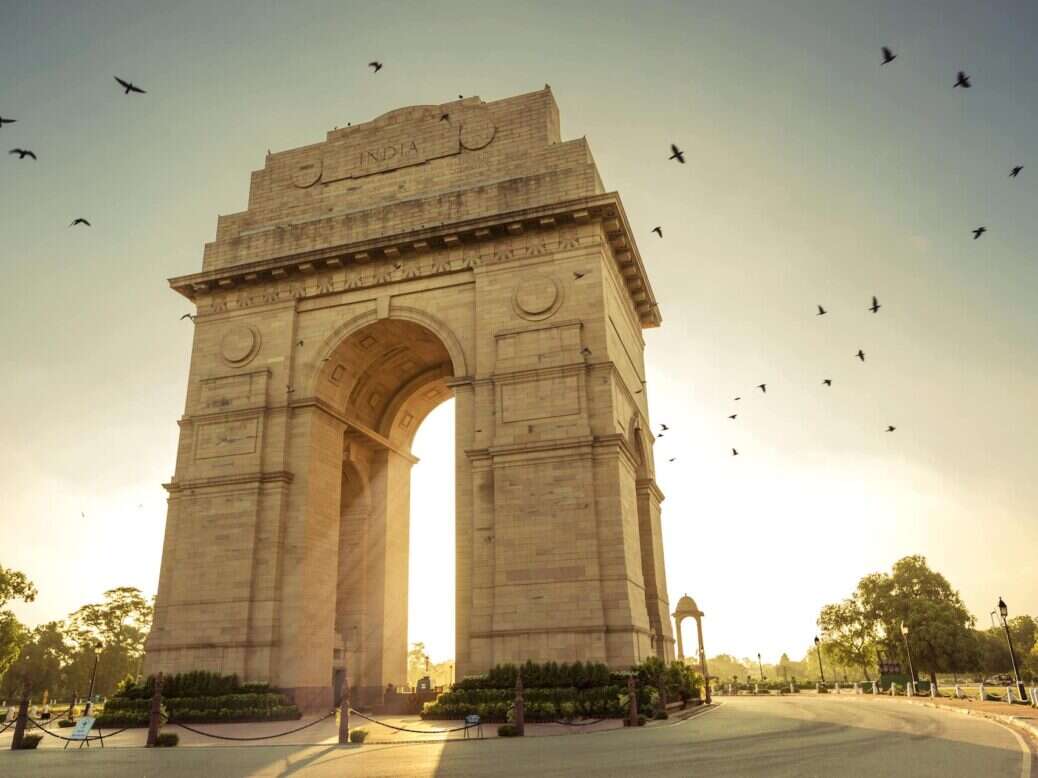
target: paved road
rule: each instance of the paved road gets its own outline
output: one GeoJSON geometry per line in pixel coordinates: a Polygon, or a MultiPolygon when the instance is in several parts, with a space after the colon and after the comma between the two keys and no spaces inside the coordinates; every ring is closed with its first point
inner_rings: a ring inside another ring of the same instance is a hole
{"type": "Polygon", "coordinates": [[[823,699],[808,697],[737,698],[724,700],[721,706],[684,722],[664,722],[643,730],[506,740],[339,748],[327,746],[189,748],[148,750],[134,748],[0,753],[0,775],[55,778],[91,776],[147,776],[151,778],[297,776],[364,776],[368,778],[417,778],[429,776],[634,776],[648,774],[655,776],[942,776],[977,776],[1033,778],[1031,746],[1008,729],[992,722],[894,701],[857,698],[823,699]]]}

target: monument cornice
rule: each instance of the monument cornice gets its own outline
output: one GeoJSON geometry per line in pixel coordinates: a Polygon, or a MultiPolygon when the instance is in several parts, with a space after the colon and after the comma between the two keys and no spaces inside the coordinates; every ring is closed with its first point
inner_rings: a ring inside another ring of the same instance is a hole
{"type": "MultiPolygon", "coordinates": [[[[662,318],[628,220],[618,194],[612,192],[553,204],[500,213],[331,247],[287,254],[281,257],[209,270],[168,279],[171,288],[193,301],[206,293],[311,276],[318,272],[365,265],[374,261],[406,263],[409,257],[437,250],[453,249],[540,230],[549,230],[596,221],[601,224],[612,256],[627,290],[633,307],[643,328],[660,326],[662,318]]],[[[564,240],[559,249],[579,248],[581,242],[577,239],[569,247],[564,240]]],[[[442,272],[453,272],[458,269],[445,264],[442,272]]],[[[516,259],[510,251],[505,259],[516,259]]]]}

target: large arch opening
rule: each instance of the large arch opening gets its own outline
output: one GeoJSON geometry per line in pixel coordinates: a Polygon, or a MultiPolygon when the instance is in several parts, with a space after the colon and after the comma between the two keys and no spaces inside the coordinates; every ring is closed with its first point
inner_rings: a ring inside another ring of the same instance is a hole
{"type": "MultiPolygon", "coordinates": [[[[407,686],[411,494],[412,467],[419,462],[412,449],[417,430],[433,410],[454,396],[447,380],[455,373],[451,355],[441,339],[424,325],[401,319],[385,319],[365,324],[344,337],[323,361],[315,393],[319,402],[339,416],[345,425],[342,444],[333,664],[334,674],[348,673],[349,683],[358,704],[376,704],[382,700],[387,685],[407,686]]],[[[451,456],[449,481],[453,482],[453,460],[451,456]]],[[[452,585],[447,600],[453,603],[452,585]]]]}

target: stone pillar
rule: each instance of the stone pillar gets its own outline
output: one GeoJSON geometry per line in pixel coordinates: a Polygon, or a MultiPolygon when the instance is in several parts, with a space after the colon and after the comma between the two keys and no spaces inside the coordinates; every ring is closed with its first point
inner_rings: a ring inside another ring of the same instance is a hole
{"type": "Polygon", "coordinates": [[[681,625],[683,618],[675,616],[675,635],[677,647],[677,657],[679,661],[684,659],[683,643],[681,625]]]}

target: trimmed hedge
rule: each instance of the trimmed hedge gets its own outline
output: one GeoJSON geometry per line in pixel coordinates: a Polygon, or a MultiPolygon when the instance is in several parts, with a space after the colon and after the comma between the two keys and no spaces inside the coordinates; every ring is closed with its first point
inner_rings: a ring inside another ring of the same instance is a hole
{"type": "MultiPolygon", "coordinates": [[[[524,693],[524,714],[527,721],[551,721],[568,718],[587,717],[622,717],[626,710],[620,698],[627,690],[618,686],[604,686],[589,689],[563,688],[538,688],[526,689],[524,693]]],[[[483,722],[507,722],[509,713],[514,703],[514,689],[456,689],[441,695],[434,703],[428,703],[421,715],[423,719],[460,719],[472,714],[478,714],[483,722]]]]}
{"type": "MultiPolygon", "coordinates": [[[[540,664],[529,661],[522,665],[523,682],[525,687],[542,689],[557,688],[588,689],[626,683],[626,673],[613,673],[605,664],[589,662],[561,663],[551,662],[540,664]]],[[[455,683],[453,689],[458,690],[501,689],[515,689],[518,666],[511,664],[504,664],[493,667],[484,675],[466,677],[455,683]]]]}
{"type": "MultiPolygon", "coordinates": [[[[177,697],[163,698],[163,706],[170,719],[187,723],[209,723],[295,720],[302,717],[296,705],[289,704],[282,694],[268,691],[249,693],[239,693],[211,696],[177,697]]],[[[102,715],[98,717],[96,726],[102,728],[117,728],[137,726],[148,726],[150,699],[135,697],[113,697],[107,702],[102,715]]]]}
{"type": "MultiPolygon", "coordinates": [[[[251,694],[273,692],[267,683],[254,683],[242,684],[237,675],[223,675],[206,671],[194,671],[186,673],[163,676],[162,695],[169,698],[192,697],[221,696],[237,694],[251,694]]],[[[139,699],[150,699],[153,693],[155,684],[155,676],[150,676],[141,682],[124,682],[114,696],[116,698],[139,699]]]]}

